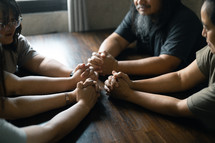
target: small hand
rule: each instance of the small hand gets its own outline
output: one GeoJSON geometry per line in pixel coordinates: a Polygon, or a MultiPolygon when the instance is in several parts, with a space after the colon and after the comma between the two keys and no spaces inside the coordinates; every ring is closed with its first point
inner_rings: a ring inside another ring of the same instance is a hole
{"type": "Polygon", "coordinates": [[[80,81],[79,83],[78,81],[77,87],[75,93],[76,91],[76,98],[77,102],[81,102],[83,104],[88,108],[91,109],[94,105],[96,103],[98,96],[99,98],[99,92],[98,94],[96,87],[97,89],[96,85],[97,87],[97,82],[95,82],[91,79],[88,79],[84,82],[80,81]]]}
{"type": "Polygon", "coordinates": [[[101,73],[101,67],[103,63],[103,61],[100,53],[94,52],[93,51],[91,58],[88,59],[88,64],[89,62],[90,66],[94,67],[92,68],[99,73],[101,73]]]}

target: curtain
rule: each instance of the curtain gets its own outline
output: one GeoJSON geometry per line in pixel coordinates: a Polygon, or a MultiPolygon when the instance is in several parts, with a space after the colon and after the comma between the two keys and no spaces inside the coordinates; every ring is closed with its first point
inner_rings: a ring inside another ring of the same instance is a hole
{"type": "Polygon", "coordinates": [[[85,0],[67,0],[68,12],[68,18],[69,32],[79,32],[88,30],[88,25],[86,13],[86,9],[85,0]]]}

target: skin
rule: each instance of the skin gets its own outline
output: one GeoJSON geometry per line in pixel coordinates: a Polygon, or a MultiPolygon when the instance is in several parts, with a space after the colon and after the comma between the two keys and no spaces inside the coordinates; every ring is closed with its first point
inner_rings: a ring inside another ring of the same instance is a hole
{"type": "Polygon", "coordinates": [[[201,11],[202,19],[203,29],[202,34],[206,39],[206,41],[208,45],[209,46],[212,53],[215,54],[215,26],[211,21],[207,15],[207,14],[206,10],[209,5],[209,3],[204,3],[203,7],[202,5],[202,11],[201,9],[202,13],[201,11]]]}
{"type": "Polygon", "coordinates": [[[81,67],[83,66],[82,64],[77,66],[77,68],[73,71],[75,71],[73,76],[71,77],[58,77],[60,78],[53,77],[37,76],[33,76],[19,77],[13,74],[5,72],[6,76],[5,81],[6,89],[8,96],[19,95],[25,95],[32,94],[30,95],[41,94],[46,94],[65,91],[71,90],[76,88],[76,84],[80,81],[85,81],[89,75],[92,79],[96,81],[98,80],[98,76],[95,72],[91,70],[87,70],[88,67],[81,67]],[[87,74],[87,76],[86,76],[82,74],[87,74]]]}
{"type": "MultiPolygon", "coordinates": [[[[14,95],[43,94],[47,94],[57,92],[67,91],[76,88],[76,84],[80,81],[84,81],[88,78],[92,78],[93,80],[97,80],[98,78],[97,73],[90,69],[89,65],[81,64],[76,67],[75,70],[73,70],[65,66],[57,61],[56,60],[47,58],[39,54],[34,57],[26,62],[26,63],[23,67],[27,70],[33,73],[35,73],[39,75],[44,75],[42,76],[35,76],[19,77],[15,75],[10,73],[6,73],[7,76],[5,81],[6,85],[7,92],[9,96],[14,95]],[[74,72],[74,76],[70,77],[70,72],[74,72]]],[[[0,41],[3,45],[6,44],[11,44],[13,41],[13,36],[15,32],[16,28],[15,26],[12,26],[8,24],[4,26],[6,27],[0,29],[0,41]]],[[[15,19],[12,10],[10,10],[9,13],[9,21],[13,21],[15,19]]],[[[0,21],[3,22],[3,16],[1,11],[0,16],[0,21]]]]}
{"type": "MultiPolygon", "coordinates": [[[[109,75],[114,70],[123,72],[127,74],[140,75],[157,75],[166,73],[172,71],[177,68],[181,61],[180,59],[174,56],[162,54],[162,55],[155,57],[150,57],[142,59],[134,60],[117,61],[115,58],[117,56],[125,49],[129,46],[130,43],[122,37],[116,33],[112,33],[101,45],[98,52],[93,53],[91,58],[88,59],[88,62],[94,69],[95,70],[102,75],[109,75]]],[[[162,7],[161,1],[159,0],[134,0],[134,4],[136,7],[139,14],[144,15],[154,15],[158,14],[162,7]],[[142,5],[139,7],[138,9],[138,5],[142,5]]]]}
{"type": "MultiPolygon", "coordinates": [[[[74,91],[66,93],[70,96],[70,102],[75,104],[66,110],[61,112],[55,116],[49,121],[43,125],[33,125],[25,127],[19,128],[19,130],[24,130],[27,136],[27,143],[35,143],[56,142],[73,130],[89,112],[93,107],[97,100],[99,96],[99,92],[97,83],[91,79],[87,79],[84,83],[80,81],[77,85],[77,87],[74,91]]],[[[39,113],[47,111],[67,105],[65,98],[65,93],[60,93],[44,96],[29,96],[10,98],[6,98],[4,104],[4,110],[0,110],[0,117],[7,119],[15,119],[22,118],[35,115],[39,113]],[[36,106],[39,104],[44,106],[36,106]],[[28,106],[28,108],[25,107],[28,106]]]]}
{"type": "Polygon", "coordinates": [[[162,5],[161,0],[133,0],[134,4],[135,5],[138,12],[142,15],[151,15],[155,14],[159,12],[162,6],[160,5],[162,5]]]}
{"type": "MultiPolygon", "coordinates": [[[[132,81],[129,79],[128,75],[121,72],[116,72],[114,71],[112,76],[109,76],[108,80],[105,81],[105,88],[109,96],[131,102],[158,113],[173,116],[177,116],[194,117],[194,116],[189,109],[187,103],[187,98],[183,99],[178,99],[173,97],[162,95],[156,93],[164,93],[173,92],[184,91],[193,87],[199,83],[207,79],[199,69],[196,60],[187,67],[179,71],[166,74],[153,78],[149,79],[132,81]]],[[[203,27],[202,35],[206,37],[208,45],[209,45],[210,49],[214,54],[214,48],[215,38],[214,33],[215,27],[212,23],[207,14],[206,9],[210,8],[210,4],[204,1],[201,11],[201,15],[203,27]]]]}

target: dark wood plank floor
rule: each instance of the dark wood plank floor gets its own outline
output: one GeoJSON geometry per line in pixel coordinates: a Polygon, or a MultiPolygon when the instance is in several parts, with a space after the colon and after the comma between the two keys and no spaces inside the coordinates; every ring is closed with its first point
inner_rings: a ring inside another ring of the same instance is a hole
{"type": "MultiPolygon", "coordinates": [[[[197,121],[189,119],[169,117],[154,113],[139,106],[127,102],[109,98],[105,95],[105,91],[101,90],[101,97],[93,109],[74,131],[61,140],[62,143],[104,143],[139,143],[214,143],[215,141],[214,132],[210,132],[204,129],[197,121]]],[[[104,31],[100,31],[81,33],[63,33],[33,36],[28,36],[27,38],[37,51],[47,56],[58,60],[71,68],[75,68],[78,63],[86,63],[92,52],[97,51],[101,43],[108,35],[112,33],[112,30],[106,30],[104,31]]],[[[40,114],[36,116],[24,119],[13,121],[13,123],[19,126],[22,126],[41,123],[49,119],[67,107],[55,110],[40,114]]],[[[101,77],[101,86],[106,77],[101,77]]]]}

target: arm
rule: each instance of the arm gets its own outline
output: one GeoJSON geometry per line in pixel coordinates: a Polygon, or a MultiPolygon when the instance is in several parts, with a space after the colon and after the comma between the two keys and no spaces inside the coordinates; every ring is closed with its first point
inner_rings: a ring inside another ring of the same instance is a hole
{"type": "Polygon", "coordinates": [[[0,116],[1,118],[10,119],[14,119],[23,118],[31,116],[44,112],[54,109],[62,107],[68,104],[66,102],[66,97],[69,97],[70,103],[74,103],[76,100],[75,94],[74,91],[73,92],[63,93],[54,94],[50,95],[42,96],[26,96],[11,98],[6,98],[4,104],[4,110],[0,110],[0,116]]]}
{"type": "MultiPolygon", "coordinates": [[[[163,95],[147,93],[145,92],[138,91],[131,89],[125,80],[121,78],[117,78],[117,82],[118,82],[117,86],[113,86],[113,87],[109,92],[111,97],[117,98],[128,101],[141,106],[148,109],[153,111],[159,113],[172,116],[192,116],[192,115],[188,108],[187,103],[187,99],[183,100],[179,100],[179,99],[163,95]]],[[[112,75],[112,78],[109,78],[105,83],[107,86],[107,83],[111,83],[114,80],[112,75]]]]}
{"type": "Polygon", "coordinates": [[[94,80],[97,80],[98,78],[97,74],[92,70],[89,69],[88,66],[80,65],[79,64],[75,70],[74,69],[75,72],[72,77],[53,78],[51,77],[33,76],[21,77],[21,78],[9,73],[5,73],[8,75],[5,81],[6,88],[8,96],[9,95],[14,95],[39,94],[45,94],[57,92],[67,91],[73,89],[75,89],[77,82],[81,81],[85,81],[88,77],[90,77],[94,80]]]}
{"type": "Polygon", "coordinates": [[[150,57],[142,59],[137,60],[123,61],[118,61],[118,66],[114,70],[123,72],[127,74],[140,75],[157,75],[173,71],[174,70],[178,67],[181,62],[182,61],[178,58],[173,56],[167,55],[161,55],[157,57],[150,57]]]}
{"type": "Polygon", "coordinates": [[[30,95],[37,94],[45,94],[57,92],[65,91],[73,89],[76,87],[76,83],[74,77],[66,78],[55,78],[36,76],[18,77],[15,75],[8,73],[8,75],[6,79],[5,80],[6,90],[8,95],[23,95],[32,94],[30,95]]]}
{"type": "Polygon", "coordinates": [[[25,127],[22,129],[26,132],[27,136],[27,143],[41,143],[52,142],[56,142],[73,130],[81,121],[88,113],[89,111],[83,104],[79,103],[77,103],[68,109],[62,112],[57,115],[47,123],[43,126],[36,125],[32,126],[25,127]]]}
{"type": "Polygon", "coordinates": [[[129,94],[133,95],[126,100],[141,106],[155,112],[166,115],[173,116],[180,116],[191,117],[193,116],[191,112],[188,107],[187,103],[187,99],[181,100],[173,97],[162,95],[143,92],[132,90],[133,91],[129,94]]]}
{"type": "MultiPolygon", "coordinates": [[[[161,55],[157,57],[150,57],[142,59],[136,60],[117,61],[114,57],[115,54],[111,55],[112,50],[111,50],[106,47],[106,52],[105,48],[101,48],[101,50],[99,51],[104,51],[97,54],[94,53],[92,57],[88,60],[91,65],[98,71],[101,73],[106,74],[111,74],[111,71],[116,70],[114,71],[119,71],[123,72],[127,74],[140,75],[157,75],[173,71],[174,70],[178,67],[181,62],[182,61],[178,58],[174,56],[168,55],[161,55]]],[[[120,49],[118,48],[110,48],[116,53],[120,52],[115,52],[120,49]]],[[[111,42],[107,42],[107,44],[111,45],[111,42]]]]}
{"type": "Polygon", "coordinates": [[[111,34],[107,39],[104,40],[104,41],[101,45],[98,52],[103,52],[105,51],[109,53],[114,57],[115,57],[123,50],[129,45],[129,42],[127,41],[122,37],[116,33],[111,34]]]}
{"type": "Polygon", "coordinates": [[[162,75],[154,78],[142,80],[137,80],[132,82],[131,88],[137,90],[149,92],[160,93],[183,91],[189,89],[193,87],[197,84],[206,79],[206,78],[200,70],[199,69],[196,60],[187,67],[177,72],[174,72],[162,75]]]}
{"type": "Polygon", "coordinates": [[[43,126],[32,126],[23,128],[27,135],[27,142],[32,143],[37,142],[35,143],[50,142],[56,142],[66,135],[76,127],[80,122],[88,113],[90,110],[94,105],[95,104],[99,94],[96,92],[96,88],[93,85],[85,87],[84,88],[83,83],[78,83],[77,89],[76,92],[76,96],[78,103],[66,110],[60,113],[53,118],[47,123],[43,126]]]}
{"type": "Polygon", "coordinates": [[[72,69],[69,68],[57,61],[53,59],[50,59],[39,54],[40,55],[38,55],[34,57],[25,64],[24,67],[25,68],[30,71],[37,74],[42,75],[56,77],[69,77],[71,72],[72,72],[72,69]]]}
{"type": "MultiPolygon", "coordinates": [[[[129,45],[129,42],[127,41],[122,37],[116,33],[113,33],[106,39],[104,41],[101,45],[99,50],[97,54],[95,51],[92,55],[92,57],[88,59],[88,62],[94,69],[95,70],[100,73],[106,74],[105,71],[106,73],[105,69],[101,66],[104,66],[111,65],[111,63],[116,61],[114,57],[115,57],[124,49],[129,45]],[[107,56],[112,57],[110,58],[112,59],[107,62],[106,63],[103,59],[107,56]],[[105,55],[104,53],[105,51],[105,55]],[[103,72],[104,70],[105,72],[103,72]]],[[[112,72],[112,68],[109,68],[109,66],[108,67],[112,72]]]]}

